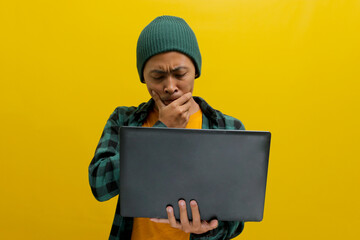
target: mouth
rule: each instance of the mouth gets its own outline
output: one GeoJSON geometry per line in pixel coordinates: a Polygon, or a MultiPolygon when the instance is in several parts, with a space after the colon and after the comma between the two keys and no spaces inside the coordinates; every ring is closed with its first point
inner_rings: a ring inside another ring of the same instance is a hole
{"type": "Polygon", "coordinates": [[[167,105],[171,104],[174,100],[163,100],[163,102],[166,106],[167,105]]]}
{"type": "Polygon", "coordinates": [[[170,99],[162,100],[165,105],[169,105],[170,104],[174,101],[178,99],[179,98],[172,98],[170,99]]]}

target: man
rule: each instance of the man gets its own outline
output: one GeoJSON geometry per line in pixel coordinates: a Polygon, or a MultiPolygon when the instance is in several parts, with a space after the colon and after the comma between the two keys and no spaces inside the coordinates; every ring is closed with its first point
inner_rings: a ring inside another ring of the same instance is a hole
{"type": "MultiPolygon", "coordinates": [[[[239,129],[244,130],[243,124],[238,120],[213,109],[201,98],[192,96],[194,84],[194,79],[199,77],[201,73],[201,56],[195,34],[183,19],[171,16],[160,16],[155,19],[142,30],[137,45],[137,67],[141,82],[145,83],[152,98],[147,103],[143,103],[136,107],[118,107],[111,115],[107,122],[93,158],[89,167],[89,180],[92,191],[96,199],[100,201],[105,201],[119,194],[119,126],[164,127],[206,129],[239,129]]],[[[184,200],[179,200],[180,221],[176,221],[172,207],[166,207],[168,219],[127,218],[120,216],[118,203],[109,239],[203,239],[212,240],[233,238],[242,232],[244,226],[243,222],[213,220],[209,222],[201,220],[197,204],[194,200],[190,202],[193,220],[189,221],[184,200]]]]}

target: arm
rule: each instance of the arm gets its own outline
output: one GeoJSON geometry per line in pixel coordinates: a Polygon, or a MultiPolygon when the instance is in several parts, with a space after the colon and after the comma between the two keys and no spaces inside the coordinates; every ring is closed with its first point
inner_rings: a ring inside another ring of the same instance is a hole
{"type": "Polygon", "coordinates": [[[111,115],[107,122],[105,126],[101,137],[96,149],[95,154],[90,164],[89,169],[89,181],[93,194],[98,201],[105,201],[119,194],[119,188],[118,184],[119,178],[119,136],[118,138],[120,124],[119,123],[119,114],[118,112],[119,108],[117,108],[111,115]]]}
{"type": "MultiPolygon", "coordinates": [[[[109,118],[105,126],[93,158],[89,167],[89,181],[94,197],[99,201],[106,201],[119,194],[120,163],[119,158],[119,149],[120,145],[119,138],[119,130],[121,126],[125,125],[124,117],[130,115],[136,108],[118,107],[114,111],[109,118]]],[[[153,127],[166,127],[160,120],[153,127]]]]}

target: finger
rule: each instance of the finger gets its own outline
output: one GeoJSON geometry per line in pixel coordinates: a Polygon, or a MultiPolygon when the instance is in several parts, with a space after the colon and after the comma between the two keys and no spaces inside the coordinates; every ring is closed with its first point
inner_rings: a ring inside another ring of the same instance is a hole
{"type": "Polygon", "coordinates": [[[152,93],[152,97],[154,100],[156,104],[159,108],[162,108],[166,106],[162,101],[159,96],[155,91],[150,92],[152,93]]]}
{"type": "Polygon", "coordinates": [[[167,219],[162,219],[154,218],[150,218],[150,221],[158,223],[169,223],[169,220],[167,219]]]}
{"type": "Polygon", "coordinates": [[[186,122],[188,122],[190,118],[190,113],[188,110],[186,113],[185,111],[185,116],[186,122]]]}
{"type": "Polygon", "coordinates": [[[181,112],[186,112],[190,110],[192,104],[191,101],[189,101],[184,104],[180,106],[179,107],[181,112]]]}
{"type": "Polygon", "coordinates": [[[186,233],[189,229],[190,231],[190,226],[188,216],[187,214],[186,203],[184,200],[181,200],[177,203],[179,204],[180,212],[180,222],[182,226],[182,228],[186,233]]]}
{"type": "Polygon", "coordinates": [[[188,102],[192,97],[192,96],[191,92],[189,92],[185,94],[180,97],[171,103],[178,105],[179,106],[180,106],[188,102]]]}
{"type": "Polygon", "coordinates": [[[214,219],[215,220],[212,220],[208,223],[207,223],[209,230],[210,230],[214,229],[218,227],[218,220],[214,219]]]}
{"type": "Polygon", "coordinates": [[[176,220],[174,215],[173,208],[170,206],[169,206],[166,208],[168,217],[168,221],[171,226],[175,228],[179,228],[180,230],[180,225],[176,220]]]}
{"type": "Polygon", "coordinates": [[[201,228],[201,221],[198,205],[196,201],[194,200],[193,199],[190,203],[192,215],[192,224],[194,228],[199,229],[201,228]]]}

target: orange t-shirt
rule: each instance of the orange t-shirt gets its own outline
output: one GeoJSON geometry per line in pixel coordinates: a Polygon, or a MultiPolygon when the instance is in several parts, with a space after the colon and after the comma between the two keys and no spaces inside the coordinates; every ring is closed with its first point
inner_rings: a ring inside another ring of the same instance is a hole
{"type": "MultiPolygon", "coordinates": [[[[179,240],[188,240],[190,237],[190,233],[186,233],[181,230],[173,228],[168,224],[164,223],[157,223],[153,222],[148,218],[134,218],[133,229],[132,231],[131,240],[156,240],[160,239],[179,240]]],[[[200,108],[197,112],[191,115],[187,124],[186,128],[197,129],[202,129],[202,112],[200,108]]],[[[145,127],[152,127],[158,120],[158,115],[156,111],[151,111],[148,116],[146,120],[142,126],[145,127]]],[[[164,206],[164,211],[166,211],[165,208],[167,206],[164,206]]]]}

